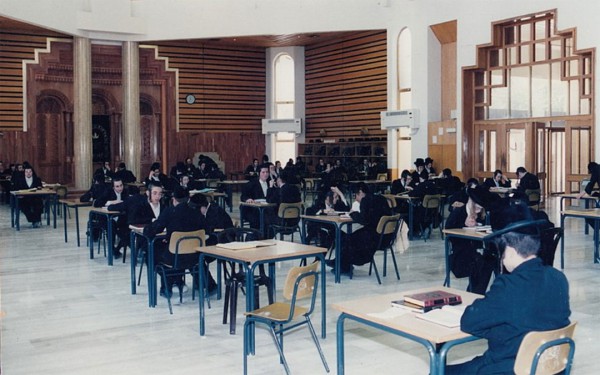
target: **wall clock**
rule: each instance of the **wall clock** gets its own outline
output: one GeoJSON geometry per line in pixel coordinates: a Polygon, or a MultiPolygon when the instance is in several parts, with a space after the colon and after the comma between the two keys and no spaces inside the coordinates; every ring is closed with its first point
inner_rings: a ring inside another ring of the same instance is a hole
{"type": "Polygon", "coordinates": [[[188,94],[186,97],[186,103],[189,104],[194,104],[196,100],[196,97],[192,94],[188,94]]]}

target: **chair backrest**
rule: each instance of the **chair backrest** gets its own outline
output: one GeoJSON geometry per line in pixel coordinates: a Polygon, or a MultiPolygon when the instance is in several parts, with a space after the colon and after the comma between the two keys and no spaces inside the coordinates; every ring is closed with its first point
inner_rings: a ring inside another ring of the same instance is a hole
{"type": "Polygon", "coordinates": [[[378,234],[385,234],[383,235],[395,233],[396,230],[399,223],[400,214],[389,216],[382,216],[379,221],[376,229],[378,234]]]}
{"type": "Polygon", "coordinates": [[[556,250],[559,243],[562,237],[563,233],[562,228],[558,227],[551,227],[542,230],[540,234],[540,250],[538,253],[538,257],[540,257],[545,265],[553,266],[553,262],[556,250]]]}
{"type": "Polygon", "coordinates": [[[55,188],[58,198],[66,198],[68,191],[67,187],[63,185],[60,185],[55,188]]]}
{"type": "Polygon", "coordinates": [[[437,194],[433,195],[425,195],[423,199],[422,206],[427,209],[439,208],[441,200],[441,195],[437,194]]]}
{"type": "Polygon", "coordinates": [[[376,177],[377,180],[382,181],[386,181],[387,179],[387,173],[378,173],[376,177]]]}
{"type": "Polygon", "coordinates": [[[313,299],[316,294],[316,290],[318,282],[318,270],[321,262],[315,262],[303,267],[292,267],[288,273],[283,289],[283,296],[286,300],[290,300],[294,301],[300,299],[313,295],[313,299]]]}
{"type": "Polygon", "coordinates": [[[181,232],[172,232],[169,242],[169,251],[174,254],[191,254],[196,252],[195,248],[200,246],[204,246],[205,240],[205,230],[195,230],[197,231],[181,232]]]}
{"type": "Polygon", "coordinates": [[[541,190],[539,189],[526,189],[525,192],[528,198],[529,203],[532,204],[536,204],[540,202],[541,198],[541,190]]]}
{"type": "Polygon", "coordinates": [[[534,331],[526,334],[520,346],[515,360],[514,371],[516,375],[537,375],[556,374],[564,370],[566,375],[569,373],[575,349],[575,345],[572,339],[574,331],[577,322],[573,322],[565,327],[560,329],[548,331],[534,331]]]}
{"type": "Polygon", "coordinates": [[[297,202],[295,203],[281,203],[279,206],[278,217],[284,219],[289,219],[300,218],[301,213],[302,215],[303,203],[301,202],[297,202]]]}
{"type": "Polygon", "coordinates": [[[385,196],[388,202],[389,207],[393,209],[396,207],[397,207],[397,202],[395,198],[396,197],[393,197],[385,196]]]}

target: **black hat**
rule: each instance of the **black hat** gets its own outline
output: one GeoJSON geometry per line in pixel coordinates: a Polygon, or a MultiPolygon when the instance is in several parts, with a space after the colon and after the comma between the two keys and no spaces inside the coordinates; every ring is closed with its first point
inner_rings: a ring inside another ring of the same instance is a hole
{"type": "Polygon", "coordinates": [[[432,163],[435,161],[429,157],[427,157],[424,162],[425,164],[426,165],[430,163],[432,163]]]}
{"type": "Polygon", "coordinates": [[[537,229],[525,223],[534,222],[534,218],[530,208],[523,202],[513,202],[506,205],[500,206],[493,210],[490,215],[490,223],[493,231],[496,231],[511,227],[517,227],[515,230],[522,233],[531,234],[537,234],[537,229]]]}
{"type": "Polygon", "coordinates": [[[156,162],[154,162],[151,166],[151,168],[149,168],[153,171],[157,169],[160,169],[160,163],[156,162]]]}
{"type": "Polygon", "coordinates": [[[497,194],[492,193],[482,185],[478,185],[473,188],[467,188],[467,193],[470,199],[471,199],[477,204],[481,206],[487,210],[495,209],[501,199],[497,194]]]}
{"type": "Polygon", "coordinates": [[[174,191],[173,193],[173,197],[176,199],[181,199],[189,197],[189,191],[180,186],[177,186],[174,191]]]}
{"type": "Polygon", "coordinates": [[[415,162],[414,163],[417,167],[420,166],[424,166],[425,164],[424,160],[421,158],[417,158],[415,162]]]}

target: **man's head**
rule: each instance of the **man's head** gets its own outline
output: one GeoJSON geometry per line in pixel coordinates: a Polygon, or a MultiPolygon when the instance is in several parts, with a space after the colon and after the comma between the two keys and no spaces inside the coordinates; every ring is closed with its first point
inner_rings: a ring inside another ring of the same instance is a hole
{"type": "Polygon", "coordinates": [[[206,164],[205,162],[201,162],[199,165],[199,169],[202,170],[204,170],[206,168],[206,164]]]}
{"type": "Polygon", "coordinates": [[[190,177],[187,175],[182,175],[180,178],[181,184],[182,186],[186,186],[188,185],[190,181],[190,177]]]}
{"type": "Polygon", "coordinates": [[[194,196],[190,198],[190,204],[194,206],[193,207],[197,209],[199,208],[202,215],[206,216],[209,204],[210,203],[206,196],[202,194],[195,194],[194,196]]]}
{"type": "Polygon", "coordinates": [[[118,169],[119,170],[126,170],[126,164],[122,162],[120,164],[119,162],[118,169]]]}
{"type": "Polygon", "coordinates": [[[362,199],[369,194],[370,194],[370,190],[368,186],[368,185],[363,182],[362,182],[358,184],[357,189],[358,189],[356,195],[356,201],[361,202],[362,199]]]}
{"type": "Polygon", "coordinates": [[[496,181],[500,181],[502,178],[502,171],[500,170],[496,170],[495,172],[494,170],[493,179],[496,181]]]}
{"type": "Polygon", "coordinates": [[[189,199],[189,194],[188,190],[185,189],[180,186],[177,186],[174,191],[173,194],[173,205],[176,206],[179,204],[183,203],[187,203],[189,199]]]}
{"type": "Polygon", "coordinates": [[[255,165],[255,167],[259,165],[259,160],[255,158],[255,160],[254,158],[252,163],[254,167],[255,165]]]}
{"type": "Polygon", "coordinates": [[[265,180],[266,182],[269,176],[269,166],[268,164],[264,164],[260,166],[259,177],[260,180],[264,182],[265,180]]]}
{"type": "Polygon", "coordinates": [[[158,204],[160,201],[163,195],[163,189],[161,185],[149,183],[146,193],[150,202],[154,204],[158,204]]]}
{"type": "Polygon", "coordinates": [[[16,169],[17,171],[22,172],[24,171],[24,168],[22,164],[17,164],[16,169]]]}
{"type": "Polygon", "coordinates": [[[519,179],[523,177],[527,172],[527,170],[523,167],[518,167],[516,171],[516,174],[519,179]]]}
{"type": "Polygon", "coordinates": [[[511,272],[522,263],[537,256],[537,254],[540,248],[540,240],[538,236],[511,231],[501,235],[496,242],[498,246],[499,250],[502,255],[502,260],[503,264],[508,271],[511,272]]]}
{"type": "Polygon", "coordinates": [[[444,170],[443,168],[442,175],[444,178],[448,178],[452,177],[452,170],[449,168],[445,168],[444,170]]]}
{"type": "Polygon", "coordinates": [[[186,165],[193,165],[192,159],[191,158],[187,158],[185,161],[186,165]]]}
{"type": "Polygon", "coordinates": [[[108,161],[104,161],[103,163],[103,167],[106,169],[109,169],[110,171],[110,162],[108,161]]]}
{"type": "Polygon", "coordinates": [[[122,180],[117,178],[116,178],[112,180],[113,188],[113,190],[116,192],[114,193],[120,194],[122,193],[124,189],[124,185],[122,180]]]}
{"type": "Polygon", "coordinates": [[[24,174],[26,178],[32,178],[33,174],[33,169],[30,167],[24,169],[24,174]]]}

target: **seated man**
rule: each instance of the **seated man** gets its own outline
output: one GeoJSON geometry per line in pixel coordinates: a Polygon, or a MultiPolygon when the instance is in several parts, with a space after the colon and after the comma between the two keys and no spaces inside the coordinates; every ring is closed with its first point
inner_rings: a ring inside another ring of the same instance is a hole
{"type": "MultiPolygon", "coordinates": [[[[204,229],[200,212],[189,205],[189,193],[181,187],[176,187],[173,194],[172,201],[172,206],[162,210],[158,218],[153,222],[144,228],[144,235],[150,239],[152,239],[166,229],[167,233],[166,239],[162,241],[156,241],[154,249],[154,260],[155,264],[162,262],[168,264],[173,264],[174,256],[169,250],[169,240],[173,232],[178,231],[186,232],[204,229]]],[[[183,277],[171,277],[167,276],[167,280],[163,280],[161,275],[161,283],[160,294],[165,295],[166,289],[170,291],[172,286],[177,286],[180,290],[184,289],[185,281],[183,277]]],[[[182,268],[191,269],[198,264],[198,254],[185,254],[180,257],[182,268]]]]}
{"type": "MultiPolygon", "coordinates": [[[[359,203],[360,211],[351,210],[350,215],[354,222],[363,226],[361,228],[342,238],[342,247],[340,263],[340,273],[351,273],[353,269],[353,265],[363,265],[370,262],[376,250],[379,238],[377,231],[377,226],[382,216],[391,215],[392,213],[386,198],[380,195],[373,195],[369,189],[367,184],[360,182],[357,187],[356,200],[359,203]]],[[[335,264],[335,260],[329,260],[326,264],[333,267],[335,264]]]]}
{"type": "Polygon", "coordinates": [[[150,171],[148,177],[144,180],[144,184],[147,186],[151,183],[157,184],[163,186],[164,189],[171,190],[173,189],[175,184],[173,184],[171,179],[161,172],[161,167],[160,163],[156,162],[151,165],[150,171]]]}
{"type": "MultiPolygon", "coordinates": [[[[324,200],[316,199],[313,205],[305,210],[306,215],[327,215],[328,213],[341,212],[347,212],[350,210],[350,206],[347,201],[343,192],[336,186],[332,186],[329,192],[326,193],[324,200]]],[[[307,244],[314,240],[317,240],[320,247],[332,248],[335,234],[331,232],[331,226],[322,223],[308,222],[307,225],[307,244]]]]}
{"type": "Polygon", "coordinates": [[[483,184],[485,186],[489,189],[489,188],[496,187],[510,188],[511,186],[511,181],[503,174],[501,170],[495,170],[492,178],[486,178],[483,184]]]}
{"type": "Polygon", "coordinates": [[[126,168],[126,164],[122,162],[118,165],[116,172],[114,173],[114,177],[117,178],[121,179],[124,183],[131,183],[136,181],[136,177],[135,176],[131,171],[126,168]]]}
{"type": "Polygon", "coordinates": [[[94,173],[94,177],[96,175],[101,175],[105,182],[106,181],[110,181],[114,174],[111,170],[110,163],[109,161],[104,161],[101,167],[97,169],[94,173]]]}
{"type": "MultiPolygon", "coordinates": [[[[129,196],[127,191],[124,188],[123,181],[115,178],[112,181],[112,189],[106,189],[101,197],[93,201],[93,207],[107,207],[111,205],[115,205],[124,201],[129,196]]],[[[119,239],[117,246],[113,250],[113,255],[115,259],[119,259],[121,255],[120,249],[128,246],[129,240],[129,232],[127,220],[124,216],[121,215],[115,219],[115,231],[112,232],[117,235],[119,239]]]]}
{"type": "Polygon", "coordinates": [[[510,273],[497,276],[488,292],[466,309],[461,319],[461,330],[465,332],[488,340],[488,350],[483,354],[466,363],[447,366],[445,373],[449,375],[460,374],[512,374],[517,353],[524,336],[531,331],[541,331],[552,330],[564,327],[570,323],[569,290],[568,282],[564,274],[552,267],[544,266],[536,255],[540,246],[539,238],[531,232],[511,231],[499,236],[496,241],[502,254],[502,263],[510,273]]]}
{"type": "MultiPolygon", "coordinates": [[[[32,228],[39,228],[41,225],[41,215],[43,211],[43,201],[40,197],[28,196],[19,199],[20,210],[25,214],[28,222],[32,223],[32,228]]],[[[30,165],[26,165],[23,176],[18,177],[13,183],[13,190],[23,190],[37,188],[42,188],[42,182],[40,178],[33,173],[33,169],[30,165]]]]}
{"type": "Polygon", "coordinates": [[[516,173],[517,177],[519,181],[516,186],[516,190],[513,196],[517,199],[521,199],[529,203],[529,199],[524,191],[529,190],[536,190],[540,189],[540,185],[539,180],[537,176],[533,174],[528,172],[524,167],[518,167],[516,173]]]}
{"type": "Polygon", "coordinates": [[[248,165],[245,170],[244,173],[247,179],[252,179],[257,176],[260,172],[260,168],[259,161],[257,158],[253,159],[252,164],[248,165]]]}
{"type": "MultiPolygon", "coordinates": [[[[270,185],[268,178],[269,176],[269,165],[260,165],[258,177],[251,180],[243,186],[243,190],[241,194],[241,202],[253,203],[257,200],[262,200],[266,201],[268,195],[274,192],[268,193],[275,188],[270,185]]],[[[259,229],[260,225],[260,221],[259,210],[253,207],[241,206],[240,209],[240,214],[245,220],[249,222],[251,228],[259,229]]],[[[263,233],[264,238],[269,238],[267,229],[272,221],[274,214],[274,209],[265,209],[264,216],[264,223],[265,233],[263,233]]]]}

